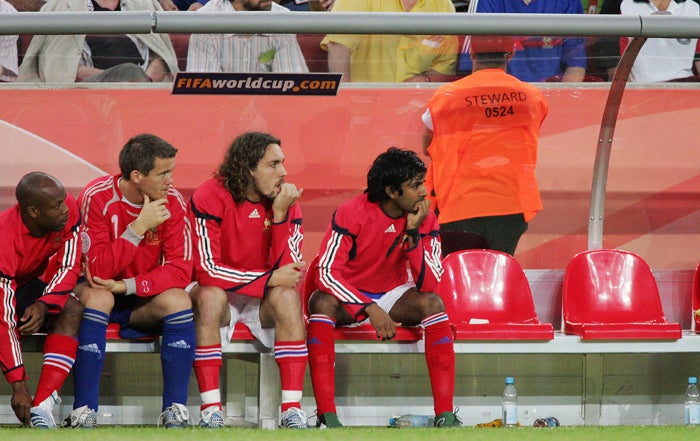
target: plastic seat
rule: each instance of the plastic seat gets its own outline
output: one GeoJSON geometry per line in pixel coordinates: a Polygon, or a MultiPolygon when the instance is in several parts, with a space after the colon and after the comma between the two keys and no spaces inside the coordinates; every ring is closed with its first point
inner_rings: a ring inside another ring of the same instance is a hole
{"type": "MultiPolygon", "coordinates": [[[[254,337],[247,326],[242,323],[238,323],[230,340],[254,340],[254,337]]],[[[120,326],[118,323],[109,323],[107,329],[106,334],[107,340],[119,340],[123,339],[119,336],[120,326]]],[[[158,334],[153,336],[147,336],[136,339],[133,340],[137,341],[153,341],[159,339],[158,334]]]]}
{"type": "Polygon", "coordinates": [[[700,333],[700,318],[699,314],[700,306],[700,263],[696,269],[694,276],[692,291],[692,297],[691,301],[692,305],[692,317],[695,333],[700,333]]]}
{"type": "Polygon", "coordinates": [[[564,277],[562,297],[564,329],[565,333],[580,335],[583,340],[620,339],[681,339],[681,324],[667,322],[662,307],[656,281],[647,263],[639,256],[629,252],[618,250],[593,250],[580,253],[573,257],[567,266],[564,277]]]}
{"type": "Polygon", "coordinates": [[[531,290],[523,269],[513,257],[500,251],[480,249],[459,251],[449,254],[443,261],[444,274],[437,290],[443,301],[452,322],[456,340],[550,340],[554,338],[553,324],[540,322],[535,311],[531,290]]]}
{"type": "MultiPolygon", "coordinates": [[[[379,341],[374,328],[369,322],[355,326],[344,326],[336,327],[334,333],[335,340],[374,340],[379,341]]],[[[311,295],[317,289],[316,284],[318,277],[318,270],[317,268],[319,256],[315,256],[308,268],[305,278],[302,293],[304,316],[309,317],[308,306],[308,301],[311,295]]],[[[392,341],[420,341],[423,337],[422,327],[405,327],[401,326],[396,328],[396,334],[392,341]]]]}

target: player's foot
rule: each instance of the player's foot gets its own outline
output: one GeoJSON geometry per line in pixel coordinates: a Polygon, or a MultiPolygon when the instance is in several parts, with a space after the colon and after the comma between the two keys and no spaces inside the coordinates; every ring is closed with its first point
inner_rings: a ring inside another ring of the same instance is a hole
{"type": "Polygon", "coordinates": [[[294,429],[304,429],[308,428],[307,417],[303,410],[295,407],[292,407],[282,413],[281,418],[283,427],[294,429]]]}
{"type": "Polygon", "coordinates": [[[458,408],[453,412],[443,412],[436,416],[434,420],[434,427],[440,428],[457,427],[462,427],[462,422],[457,416],[458,408]]]}
{"type": "Polygon", "coordinates": [[[201,411],[200,415],[199,426],[203,428],[221,428],[225,426],[224,421],[222,409],[220,409],[216,406],[211,406],[201,411]]]}
{"type": "Polygon", "coordinates": [[[343,427],[342,423],[340,422],[336,413],[330,412],[321,414],[317,412],[317,418],[316,427],[321,429],[330,428],[338,428],[343,427]]]}
{"type": "Polygon", "coordinates": [[[45,429],[56,429],[57,427],[52,412],[54,405],[62,402],[56,391],[54,391],[51,395],[37,406],[32,407],[30,410],[30,427],[45,429]]]}
{"type": "Polygon", "coordinates": [[[184,428],[189,426],[189,412],[186,406],[178,403],[174,403],[165,409],[161,414],[158,421],[158,426],[162,425],[166,428],[171,429],[184,428]]]}
{"type": "Polygon", "coordinates": [[[97,427],[97,415],[95,410],[91,409],[86,405],[84,405],[72,411],[70,415],[64,420],[64,427],[90,429],[97,427]]]}

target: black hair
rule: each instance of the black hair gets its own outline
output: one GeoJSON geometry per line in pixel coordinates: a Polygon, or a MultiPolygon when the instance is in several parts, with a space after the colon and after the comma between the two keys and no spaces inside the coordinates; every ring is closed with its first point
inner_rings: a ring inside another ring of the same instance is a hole
{"type": "Polygon", "coordinates": [[[266,152],[269,145],[274,144],[281,145],[281,141],[275,137],[269,134],[258,132],[247,132],[238,136],[232,143],[226,152],[223,163],[220,166],[216,176],[231,194],[236,202],[242,202],[245,198],[244,193],[252,183],[252,176],[250,172],[256,169],[266,152]]]}
{"type": "Polygon", "coordinates": [[[387,186],[392,191],[397,191],[401,196],[402,192],[402,184],[426,173],[426,167],[424,163],[415,152],[394,147],[390,147],[387,151],[379,155],[374,161],[367,175],[367,188],[365,191],[368,195],[368,199],[372,202],[382,202],[390,199],[386,191],[387,186]]]}
{"type": "Polygon", "coordinates": [[[155,158],[165,159],[174,158],[177,152],[176,148],[166,141],[157,136],[150,134],[140,134],[133,137],[125,144],[120,153],[119,158],[119,165],[123,179],[129,180],[131,172],[135,170],[146,175],[155,167],[155,158]]]}

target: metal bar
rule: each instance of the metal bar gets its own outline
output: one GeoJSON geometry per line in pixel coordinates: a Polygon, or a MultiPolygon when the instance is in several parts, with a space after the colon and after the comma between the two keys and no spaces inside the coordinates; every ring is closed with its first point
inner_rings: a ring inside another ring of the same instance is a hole
{"type": "Polygon", "coordinates": [[[700,36],[700,17],[595,15],[547,14],[384,13],[326,13],[310,12],[276,13],[246,12],[224,13],[144,11],[137,12],[22,12],[15,14],[0,14],[0,35],[23,34],[55,34],[159,33],[306,33],[322,34],[331,33],[364,34],[441,34],[445,35],[488,34],[558,36],[635,36],[677,38],[694,38],[700,36]]]}
{"type": "Polygon", "coordinates": [[[647,38],[643,37],[634,37],[626,49],[619,62],[614,75],[608,95],[601,123],[593,173],[590,208],[589,213],[588,249],[601,249],[603,245],[603,232],[605,196],[610,157],[614,132],[618,116],[620,104],[622,99],[630,71],[639,52],[647,38]]]}

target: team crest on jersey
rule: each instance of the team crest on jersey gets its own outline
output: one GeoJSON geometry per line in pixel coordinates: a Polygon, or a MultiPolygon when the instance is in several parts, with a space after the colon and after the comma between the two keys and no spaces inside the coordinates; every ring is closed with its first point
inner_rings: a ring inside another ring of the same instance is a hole
{"type": "Polygon", "coordinates": [[[159,237],[158,230],[156,229],[147,230],[144,236],[144,240],[146,245],[160,245],[161,241],[159,237]]]}
{"type": "Polygon", "coordinates": [[[542,48],[546,49],[550,49],[554,47],[553,41],[554,42],[553,38],[549,37],[543,37],[542,42],[542,48]]]}
{"type": "Polygon", "coordinates": [[[268,215],[264,220],[264,231],[268,231],[271,230],[272,222],[272,215],[268,215]]]}
{"type": "Polygon", "coordinates": [[[83,254],[87,254],[89,250],[91,245],[91,241],[89,235],[85,232],[84,231],[80,233],[81,246],[81,250],[83,254]]]}
{"type": "Polygon", "coordinates": [[[388,233],[395,233],[396,231],[394,224],[392,224],[383,232],[388,233]]]}

